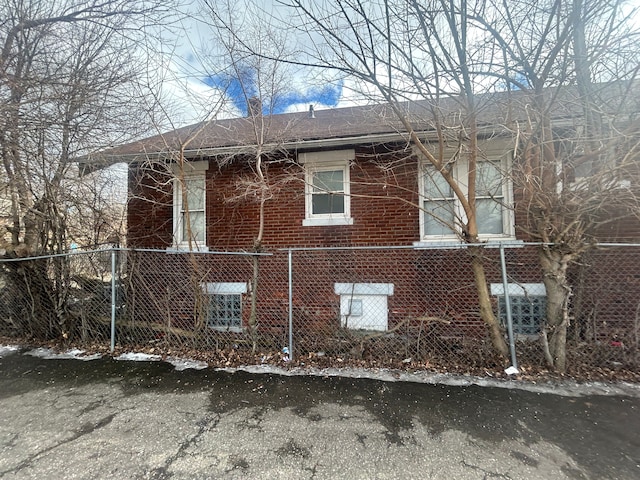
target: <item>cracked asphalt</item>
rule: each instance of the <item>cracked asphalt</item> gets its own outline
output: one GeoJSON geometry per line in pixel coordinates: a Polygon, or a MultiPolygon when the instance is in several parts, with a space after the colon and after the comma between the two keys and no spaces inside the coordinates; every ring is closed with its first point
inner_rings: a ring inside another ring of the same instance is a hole
{"type": "Polygon", "coordinates": [[[640,478],[640,398],[619,396],[567,396],[479,386],[462,387],[333,377],[287,376],[206,370],[176,372],[171,365],[159,362],[126,362],[103,359],[83,362],[76,360],[45,360],[14,352],[0,357],[0,479],[206,479],[211,478],[294,479],[635,479],[640,478]]]}

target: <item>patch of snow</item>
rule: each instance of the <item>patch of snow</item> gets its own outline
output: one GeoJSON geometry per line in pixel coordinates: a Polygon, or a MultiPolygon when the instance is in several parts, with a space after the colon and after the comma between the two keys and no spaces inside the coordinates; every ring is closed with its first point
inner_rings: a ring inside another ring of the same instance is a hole
{"type": "Polygon", "coordinates": [[[189,369],[202,370],[208,368],[208,364],[205,362],[189,359],[173,357],[169,357],[165,360],[174,366],[176,371],[181,371],[189,369]]]}
{"type": "Polygon", "coordinates": [[[329,368],[296,367],[291,369],[287,369],[272,365],[248,365],[235,368],[220,368],[215,370],[232,373],[238,371],[256,374],[269,374],[287,376],[310,376],[360,378],[389,382],[407,382],[460,387],[476,386],[520,390],[536,393],[557,395],[566,397],[601,396],[626,396],[640,398],[640,385],[628,383],[615,383],[599,382],[579,383],[571,380],[539,383],[527,381],[505,380],[443,373],[417,372],[412,373],[388,369],[329,368]]]}
{"type": "Polygon", "coordinates": [[[0,357],[13,353],[19,350],[20,348],[19,346],[13,345],[0,345],[0,357]]]}
{"type": "Polygon", "coordinates": [[[29,355],[34,357],[46,359],[75,359],[85,361],[98,359],[103,356],[99,354],[85,355],[86,351],[78,349],[72,349],[65,352],[57,352],[51,349],[41,347],[25,352],[25,355],[29,355]]]}
{"type": "Polygon", "coordinates": [[[51,349],[45,348],[38,348],[26,352],[23,354],[39,358],[50,359],[57,358],[57,353],[51,349]]]}
{"type": "Polygon", "coordinates": [[[218,368],[214,369],[217,371],[222,371],[232,373],[239,371],[255,374],[271,374],[285,376],[295,376],[299,374],[293,370],[295,369],[285,369],[274,365],[268,364],[264,364],[262,365],[251,365],[241,366],[236,368],[232,367],[218,368]]]}
{"type": "Polygon", "coordinates": [[[117,357],[115,357],[115,360],[136,361],[160,361],[162,357],[159,355],[153,355],[149,354],[132,352],[127,352],[129,353],[124,353],[117,357]]]}
{"type": "MultiPolygon", "coordinates": [[[[617,383],[597,382],[580,383],[572,380],[562,381],[549,381],[537,383],[512,379],[507,380],[482,377],[430,372],[408,372],[389,369],[321,368],[306,367],[284,368],[269,364],[262,365],[249,365],[237,367],[218,368],[214,370],[232,373],[239,371],[256,374],[267,374],[287,376],[310,376],[360,378],[390,382],[409,382],[460,387],[475,386],[511,389],[569,397],[577,397],[594,395],[607,396],[626,396],[640,398],[640,384],[621,382],[617,383]]],[[[85,351],[76,349],[61,353],[45,348],[37,348],[24,354],[45,359],[67,359],[90,360],[101,358],[101,354],[83,355],[85,351]]],[[[206,363],[190,359],[170,357],[166,360],[173,365],[178,372],[191,368],[199,370],[207,368],[206,363]]],[[[142,361],[160,361],[162,356],[131,352],[117,356],[115,360],[142,361]]],[[[19,346],[8,346],[0,345],[0,357],[20,350],[19,346]]]]}

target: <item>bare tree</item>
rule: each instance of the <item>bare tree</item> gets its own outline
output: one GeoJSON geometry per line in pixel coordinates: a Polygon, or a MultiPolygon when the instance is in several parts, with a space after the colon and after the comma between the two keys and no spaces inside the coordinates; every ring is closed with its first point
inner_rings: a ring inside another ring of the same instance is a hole
{"type": "MultiPolygon", "coordinates": [[[[479,25],[490,32],[502,62],[506,87],[531,91],[524,103],[514,98],[512,109],[527,109],[528,121],[510,124],[518,139],[517,160],[514,171],[515,181],[524,188],[523,199],[526,209],[523,231],[533,239],[541,242],[540,259],[547,296],[547,315],[542,330],[542,345],[548,364],[559,371],[566,370],[567,329],[571,318],[569,306],[572,289],[567,277],[567,269],[587,250],[593,247],[603,226],[610,222],[633,219],[639,207],[633,188],[638,181],[638,127],[633,125],[638,114],[637,93],[638,58],[640,33],[630,20],[632,12],[624,12],[624,2],[607,2],[595,0],[576,0],[572,2],[510,2],[509,8],[499,9],[496,3],[492,17],[477,18],[479,25]],[[568,114],[575,118],[569,123],[556,120],[568,114]]],[[[494,69],[494,76],[502,74],[494,69]]]]}
{"type": "MultiPolygon", "coordinates": [[[[140,77],[135,44],[144,30],[163,14],[155,2],[139,2],[80,0],[49,2],[10,0],[1,6],[0,41],[0,152],[3,176],[10,203],[10,218],[6,227],[11,237],[1,245],[7,256],[27,257],[65,251],[68,247],[68,224],[75,198],[78,171],[74,159],[92,149],[122,141],[142,132],[143,123],[134,118],[139,90],[132,87],[140,77]]],[[[23,263],[13,271],[15,282],[24,282],[25,301],[34,316],[42,315],[40,335],[69,336],[69,325],[65,310],[69,271],[63,260],[56,260],[50,276],[44,262],[23,263]]]]}
{"type": "MultiPolygon", "coordinates": [[[[278,131],[271,124],[273,114],[277,112],[283,97],[289,92],[290,86],[287,79],[291,77],[291,66],[286,60],[291,58],[286,46],[285,34],[274,29],[265,19],[238,15],[238,2],[218,2],[211,0],[203,0],[202,5],[207,13],[209,24],[215,47],[208,54],[211,69],[229,92],[232,84],[237,91],[231,93],[246,106],[246,114],[251,140],[240,151],[218,161],[223,164],[239,158],[246,161],[251,171],[250,175],[237,178],[237,193],[226,201],[252,201],[258,204],[258,226],[253,239],[253,253],[262,252],[265,232],[265,206],[274,195],[272,187],[282,180],[269,178],[268,166],[274,157],[283,151],[278,139],[286,135],[286,129],[278,131]],[[237,36],[242,32],[242,42],[237,36]]],[[[248,324],[254,352],[257,344],[259,322],[257,309],[260,268],[260,255],[252,255],[253,273],[251,281],[251,302],[248,324]]],[[[250,5],[244,4],[246,10],[250,5]]]]}
{"type": "Polygon", "coordinates": [[[197,335],[205,330],[208,301],[202,290],[207,274],[195,254],[207,241],[206,227],[192,210],[190,203],[192,199],[189,191],[190,151],[196,151],[202,140],[199,136],[229,111],[244,117],[240,125],[242,131],[227,131],[228,136],[242,139],[243,143],[226,155],[220,155],[207,161],[223,167],[240,160],[246,168],[236,179],[235,191],[225,199],[227,203],[248,202],[257,204],[258,222],[252,245],[252,269],[248,331],[255,351],[257,347],[259,319],[258,310],[260,259],[265,232],[265,205],[272,197],[272,180],[269,175],[268,164],[272,156],[281,149],[277,138],[287,133],[271,127],[271,114],[275,112],[286,89],[286,65],[281,60],[277,45],[281,44],[267,25],[234,15],[234,6],[229,2],[216,4],[203,0],[200,11],[206,14],[198,17],[201,35],[210,35],[210,44],[206,49],[193,46],[200,64],[199,77],[214,81],[216,94],[204,120],[198,124],[167,135],[158,135],[159,149],[164,152],[159,158],[150,158],[140,166],[140,172],[155,175],[154,182],[145,183],[143,179],[135,179],[130,191],[142,193],[142,186],[170,191],[173,185],[173,202],[178,203],[175,195],[179,195],[180,212],[173,212],[181,217],[174,220],[174,226],[179,225],[172,242],[176,245],[189,251],[191,291],[194,295],[194,317],[197,335]],[[269,54],[277,58],[273,61],[252,55],[228,33],[239,30],[254,40],[253,48],[269,48],[269,54]],[[241,104],[239,113],[231,101],[232,97],[241,104]]]}

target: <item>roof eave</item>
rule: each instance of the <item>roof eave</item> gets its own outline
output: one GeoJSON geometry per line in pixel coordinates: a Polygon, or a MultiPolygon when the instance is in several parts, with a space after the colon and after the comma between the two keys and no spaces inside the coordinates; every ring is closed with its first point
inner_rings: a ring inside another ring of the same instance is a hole
{"type": "MultiPolygon", "coordinates": [[[[407,132],[393,132],[344,137],[295,140],[264,144],[261,149],[264,152],[286,151],[291,152],[319,149],[365,145],[375,145],[394,142],[409,142],[409,136],[407,132]]],[[[78,163],[86,172],[106,167],[118,163],[132,163],[148,161],[170,161],[176,157],[176,151],[167,150],[163,151],[120,154],[103,154],[97,153],[86,157],[78,163]]],[[[255,145],[236,145],[234,146],[208,147],[184,150],[184,158],[190,160],[207,157],[233,157],[241,155],[252,155],[255,151],[255,145]]],[[[479,127],[479,135],[503,135],[513,133],[504,126],[497,127],[494,123],[479,127]]],[[[436,132],[432,130],[425,130],[417,132],[418,137],[428,140],[437,140],[436,132]]],[[[574,125],[575,119],[565,119],[554,122],[554,127],[574,125]]]]}

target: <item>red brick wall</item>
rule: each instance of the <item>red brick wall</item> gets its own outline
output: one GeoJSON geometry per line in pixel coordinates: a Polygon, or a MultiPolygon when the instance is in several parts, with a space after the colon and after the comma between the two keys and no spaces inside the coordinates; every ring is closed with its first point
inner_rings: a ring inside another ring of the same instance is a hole
{"type": "MultiPolygon", "coordinates": [[[[635,201],[630,201],[627,208],[616,207],[612,208],[604,208],[602,213],[604,221],[594,229],[591,233],[602,242],[608,241],[613,242],[640,243],[640,214],[638,210],[640,207],[635,201]]],[[[640,197],[639,194],[636,198],[640,197]]]]}
{"type": "MultiPolygon", "coordinates": [[[[422,316],[445,318],[449,323],[440,328],[453,335],[484,332],[477,305],[477,297],[467,256],[465,251],[410,250],[400,254],[389,251],[296,253],[294,257],[294,318],[297,330],[333,329],[339,326],[339,298],[333,291],[334,283],[394,283],[396,293],[388,299],[390,328],[411,317],[409,325],[422,316]]],[[[305,216],[304,173],[302,168],[290,161],[270,162],[266,170],[272,196],[266,203],[263,249],[269,251],[290,247],[314,247],[410,245],[419,239],[418,176],[416,160],[403,158],[401,153],[385,154],[361,147],[356,152],[357,161],[351,168],[351,212],[354,225],[336,226],[302,226],[305,216]]],[[[257,198],[247,187],[254,175],[249,162],[239,162],[220,169],[212,160],[207,175],[207,244],[211,250],[251,250],[258,231],[259,209],[257,198]]],[[[131,200],[128,214],[130,247],[167,248],[172,242],[172,198],[170,178],[165,174],[137,170],[134,165],[130,171],[131,200]]],[[[287,325],[287,287],[285,255],[281,251],[275,257],[262,260],[259,313],[263,326],[283,329],[287,325]]],[[[525,283],[540,283],[541,276],[535,248],[507,250],[511,281],[525,283]]],[[[223,268],[211,266],[204,281],[249,281],[252,275],[245,258],[230,279],[230,264],[223,268]]],[[[488,283],[500,283],[501,277],[497,249],[488,249],[486,266],[488,283]]],[[[609,234],[616,239],[640,234],[636,218],[634,223],[611,224],[609,234]]],[[[179,286],[189,275],[179,267],[163,274],[178,276],[177,280],[149,279],[154,290],[174,281],[179,286]]],[[[187,326],[192,297],[185,292],[182,305],[174,314],[187,326]]],[[[521,193],[516,189],[514,195],[520,206],[516,211],[517,224],[527,215],[521,193]]],[[[146,276],[163,270],[164,266],[142,269],[146,276]]],[[[151,312],[140,312],[147,318],[151,312]]],[[[521,231],[518,238],[526,239],[521,231]]]]}
{"type": "MultiPolygon", "coordinates": [[[[415,161],[401,158],[398,154],[378,154],[372,149],[361,148],[357,152],[357,163],[351,167],[351,213],[354,225],[332,226],[302,226],[305,215],[304,180],[303,168],[290,162],[270,163],[266,169],[272,197],[265,203],[265,228],[262,247],[268,250],[290,247],[351,246],[374,245],[409,245],[419,239],[419,212],[417,208],[417,165],[415,161]],[[386,169],[392,162],[393,170],[386,169]]],[[[259,228],[259,206],[256,195],[247,190],[247,185],[255,176],[249,164],[240,161],[219,170],[212,160],[207,175],[207,244],[211,250],[228,250],[251,249],[259,228]]],[[[164,248],[171,245],[172,226],[171,185],[165,175],[138,170],[134,165],[130,170],[130,189],[128,245],[132,247],[149,247],[164,248]]]]}
{"type": "Polygon", "coordinates": [[[127,235],[127,246],[139,248],[165,248],[171,245],[172,241],[173,220],[172,191],[169,174],[159,169],[142,168],[137,164],[132,164],[129,168],[128,176],[129,196],[127,215],[128,230],[127,235]]]}

